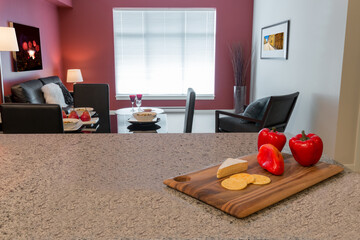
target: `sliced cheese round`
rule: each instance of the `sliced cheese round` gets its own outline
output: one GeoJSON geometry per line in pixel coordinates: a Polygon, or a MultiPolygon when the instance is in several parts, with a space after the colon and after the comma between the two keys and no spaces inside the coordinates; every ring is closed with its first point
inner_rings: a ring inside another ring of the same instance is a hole
{"type": "Polygon", "coordinates": [[[221,186],[229,190],[240,190],[246,188],[247,184],[246,180],[242,179],[232,178],[227,178],[221,182],[221,186]]]}
{"type": "Polygon", "coordinates": [[[253,184],[258,185],[262,185],[267,184],[271,182],[271,179],[268,177],[263,175],[253,174],[253,175],[255,179],[255,182],[254,180],[253,184]]]}
{"type": "Polygon", "coordinates": [[[235,178],[242,179],[246,180],[248,184],[251,183],[253,183],[255,181],[255,177],[253,175],[246,173],[239,173],[235,174],[229,177],[231,178],[235,178]]]}
{"type": "Polygon", "coordinates": [[[248,166],[248,162],[246,160],[238,159],[228,158],[221,164],[217,172],[217,178],[221,178],[224,177],[237,173],[247,170],[248,166]]]}

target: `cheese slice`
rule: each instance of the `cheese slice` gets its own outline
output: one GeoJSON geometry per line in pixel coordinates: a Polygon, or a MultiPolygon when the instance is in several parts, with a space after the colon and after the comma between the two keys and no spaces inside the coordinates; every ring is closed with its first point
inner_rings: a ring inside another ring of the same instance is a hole
{"type": "Polygon", "coordinates": [[[221,178],[247,170],[248,166],[248,162],[245,160],[239,159],[227,158],[220,166],[217,172],[217,178],[221,178]]]}

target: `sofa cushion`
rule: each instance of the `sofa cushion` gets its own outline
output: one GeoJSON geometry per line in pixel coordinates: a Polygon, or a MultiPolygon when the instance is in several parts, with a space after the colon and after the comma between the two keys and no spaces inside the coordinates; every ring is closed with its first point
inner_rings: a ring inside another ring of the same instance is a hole
{"type": "MultiPolygon", "coordinates": [[[[240,115],[254,119],[261,120],[263,117],[266,110],[267,105],[270,98],[271,97],[266,97],[257,100],[248,105],[243,114],[242,112],[240,115]]],[[[243,123],[249,123],[249,121],[243,119],[239,119],[240,121],[238,122],[243,123]]]]}
{"type": "Polygon", "coordinates": [[[50,76],[52,77],[41,78],[39,79],[43,84],[44,85],[51,83],[56,83],[61,89],[64,96],[65,102],[68,105],[73,105],[73,98],[69,91],[68,90],[64,85],[58,76],[50,76]]]}
{"type": "Polygon", "coordinates": [[[61,82],[60,78],[57,76],[49,76],[51,77],[39,78],[39,79],[42,83],[44,85],[51,83],[56,83],[61,82]]]}
{"type": "Polygon", "coordinates": [[[74,102],[73,98],[71,94],[68,90],[64,85],[62,82],[57,82],[59,83],[55,83],[61,88],[65,101],[66,104],[69,105],[73,105],[74,103],[74,102]]]}
{"type": "Polygon", "coordinates": [[[37,80],[31,80],[19,84],[12,87],[11,91],[13,95],[13,99],[17,102],[22,103],[45,103],[45,100],[42,93],[41,88],[43,85],[41,81],[37,80]]]}
{"type": "Polygon", "coordinates": [[[53,83],[49,83],[49,84],[44,85],[41,89],[44,94],[44,98],[45,98],[47,104],[57,104],[61,106],[61,107],[65,107],[67,106],[65,102],[63,94],[60,88],[57,84],[53,83]]]}
{"type": "Polygon", "coordinates": [[[23,103],[27,103],[28,102],[26,96],[24,94],[22,87],[21,88],[20,84],[16,84],[11,87],[11,92],[12,94],[10,98],[11,100],[11,102],[23,103]]]}

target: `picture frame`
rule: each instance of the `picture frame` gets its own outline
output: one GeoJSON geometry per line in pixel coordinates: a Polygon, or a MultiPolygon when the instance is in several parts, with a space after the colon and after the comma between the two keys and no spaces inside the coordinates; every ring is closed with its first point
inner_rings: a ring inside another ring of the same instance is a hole
{"type": "Polygon", "coordinates": [[[261,42],[260,59],[288,59],[289,34],[290,20],[289,20],[278,23],[261,28],[261,42]]]}
{"type": "Polygon", "coordinates": [[[18,52],[12,52],[14,71],[17,72],[37,70],[43,69],[42,63],[41,48],[40,36],[40,32],[39,28],[21,24],[13,22],[9,22],[9,26],[15,29],[19,50],[18,52]]]}

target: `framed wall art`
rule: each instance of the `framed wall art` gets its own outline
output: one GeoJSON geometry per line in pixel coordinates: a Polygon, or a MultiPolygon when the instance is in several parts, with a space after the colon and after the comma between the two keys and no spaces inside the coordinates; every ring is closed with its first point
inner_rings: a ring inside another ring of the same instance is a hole
{"type": "Polygon", "coordinates": [[[289,27],[290,21],[288,20],[283,22],[268,26],[261,29],[261,46],[260,59],[288,59],[288,53],[289,31],[289,27]]]}
{"type": "Polygon", "coordinates": [[[39,70],[43,69],[41,52],[40,33],[39,28],[34,27],[12,22],[10,22],[9,25],[15,28],[16,35],[18,43],[19,48],[19,52],[12,52],[13,58],[13,64],[15,72],[28,71],[35,70],[39,70]]]}

